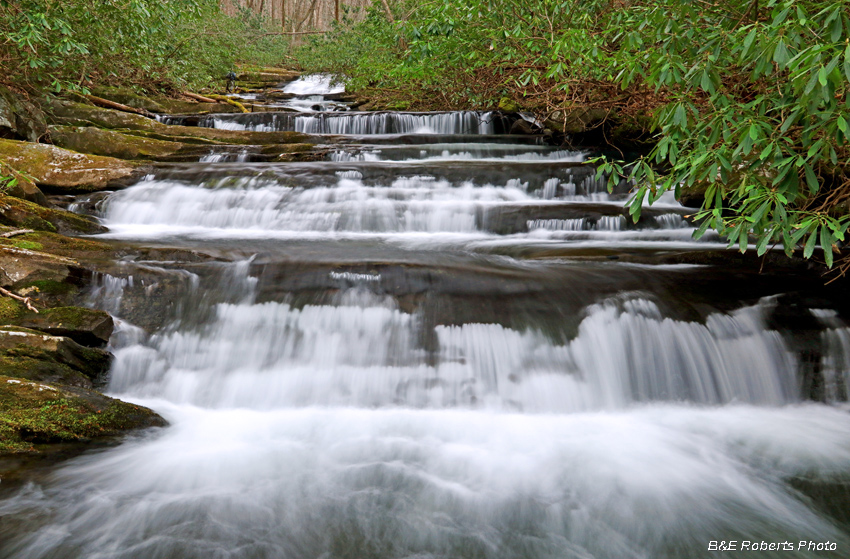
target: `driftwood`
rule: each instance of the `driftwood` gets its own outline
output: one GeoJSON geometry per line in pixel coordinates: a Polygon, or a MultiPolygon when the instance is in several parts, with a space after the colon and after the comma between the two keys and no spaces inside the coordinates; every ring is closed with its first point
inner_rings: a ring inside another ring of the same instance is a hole
{"type": "Polygon", "coordinates": [[[15,236],[35,232],[31,229],[21,229],[19,230],[15,230],[0,234],[0,238],[9,238],[15,236]]]}
{"type": "Polygon", "coordinates": [[[217,103],[218,101],[214,99],[193,93],[192,92],[184,91],[183,94],[185,96],[200,102],[209,103],[217,103]]]}
{"type": "Polygon", "coordinates": [[[144,109],[139,109],[91,95],[85,95],[84,97],[94,104],[103,107],[118,110],[124,112],[128,112],[138,114],[150,118],[155,118],[154,114],[144,109]]]}
{"type": "Polygon", "coordinates": [[[33,306],[30,298],[21,296],[13,293],[3,288],[0,288],[0,294],[4,295],[24,303],[29,310],[33,312],[38,313],[39,311],[33,306]]]}

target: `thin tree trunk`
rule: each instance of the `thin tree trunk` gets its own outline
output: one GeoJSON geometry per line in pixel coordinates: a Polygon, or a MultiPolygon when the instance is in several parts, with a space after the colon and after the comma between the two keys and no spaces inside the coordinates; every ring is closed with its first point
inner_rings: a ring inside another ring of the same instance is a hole
{"type": "Polygon", "coordinates": [[[395,21],[394,17],[392,13],[389,5],[387,1],[388,0],[381,0],[382,5],[386,14],[387,18],[390,23],[394,23],[395,21]]]}

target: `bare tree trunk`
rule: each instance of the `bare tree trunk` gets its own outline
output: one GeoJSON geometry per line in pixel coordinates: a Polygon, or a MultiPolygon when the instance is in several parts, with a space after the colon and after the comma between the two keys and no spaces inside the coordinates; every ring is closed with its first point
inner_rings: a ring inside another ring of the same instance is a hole
{"type": "Polygon", "coordinates": [[[388,0],[381,0],[382,5],[386,14],[387,18],[390,23],[394,23],[395,21],[394,17],[392,13],[389,5],[387,1],[388,0]]]}
{"type": "Polygon", "coordinates": [[[340,6],[340,0],[335,0],[335,18],[336,22],[339,22],[340,18],[339,14],[340,6]]]}

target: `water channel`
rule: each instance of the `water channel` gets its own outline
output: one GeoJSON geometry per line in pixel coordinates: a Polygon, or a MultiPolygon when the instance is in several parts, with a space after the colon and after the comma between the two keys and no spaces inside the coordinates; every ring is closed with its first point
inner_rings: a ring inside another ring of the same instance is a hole
{"type": "Polygon", "coordinates": [[[253,153],[212,153],[196,163],[166,165],[126,190],[79,200],[75,207],[94,209],[111,231],[99,238],[173,253],[173,259],[117,261],[116,274],[102,276],[89,301],[119,318],[108,394],[155,408],[171,426],[132,436],[119,445],[75,458],[0,500],[0,558],[207,559],[693,558],[739,555],[708,550],[712,541],[790,542],[794,550],[759,551],[755,557],[846,557],[850,552],[850,425],[846,393],[850,378],[850,331],[847,304],[808,272],[761,273],[756,266],[725,266],[726,245],[716,235],[693,241],[688,209],[667,198],[647,208],[637,225],[625,218],[626,186],[609,194],[581,152],[545,145],[541,137],[508,135],[502,117],[488,113],[361,113],[339,110],[327,80],[307,79],[286,86],[300,96],[285,105],[298,111],[211,116],[201,126],[329,134],[325,161],[274,164],[253,153]]]}

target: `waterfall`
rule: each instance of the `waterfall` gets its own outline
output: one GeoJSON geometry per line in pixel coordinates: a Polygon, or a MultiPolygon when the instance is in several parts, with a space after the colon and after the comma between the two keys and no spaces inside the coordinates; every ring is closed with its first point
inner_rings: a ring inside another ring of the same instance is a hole
{"type": "Polygon", "coordinates": [[[322,113],[309,114],[277,113],[259,113],[243,115],[217,115],[201,120],[202,126],[231,130],[273,131],[294,131],[312,134],[351,134],[356,135],[424,133],[439,134],[493,134],[499,131],[500,121],[494,113],[481,113],[469,111],[449,113],[360,113],[354,114],[322,113]]]}
{"type": "MultiPolygon", "coordinates": [[[[329,160],[298,163],[239,161],[239,148],[215,148],[199,162],[157,167],[155,174],[96,203],[78,196],[74,208],[94,207],[126,257],[107,265],[82,298],[116,316],[109,394],[155,409],[171,423],[164,429],[133,434],[115,446],[86,453],[0,495],[0,557],[15,559],[93,558],[98,559],[419,559],[706,558],[739,555],[710,551],[712,543],[736,541],[740,550],[789,541],[792,549],[751,555],[802,559],[843,556],[850,545],[847,481],[850,477],[850,325],[844,300],[807,271],[765,273],[730,251],[715,232],[695,241],[686,210],[667,194],[634,222],[623,209],[631,195],[625,182],[610,192],[581,153],[506,134],[506,122],[492,113],[349,113],[279,112],[191,117],[191,122],[236,130],[294,130],[347,136],[328,139],[329,160]]],[[[336,91],[327,76],[299,78],[285,89],[303,97],[336,91]]]]}

